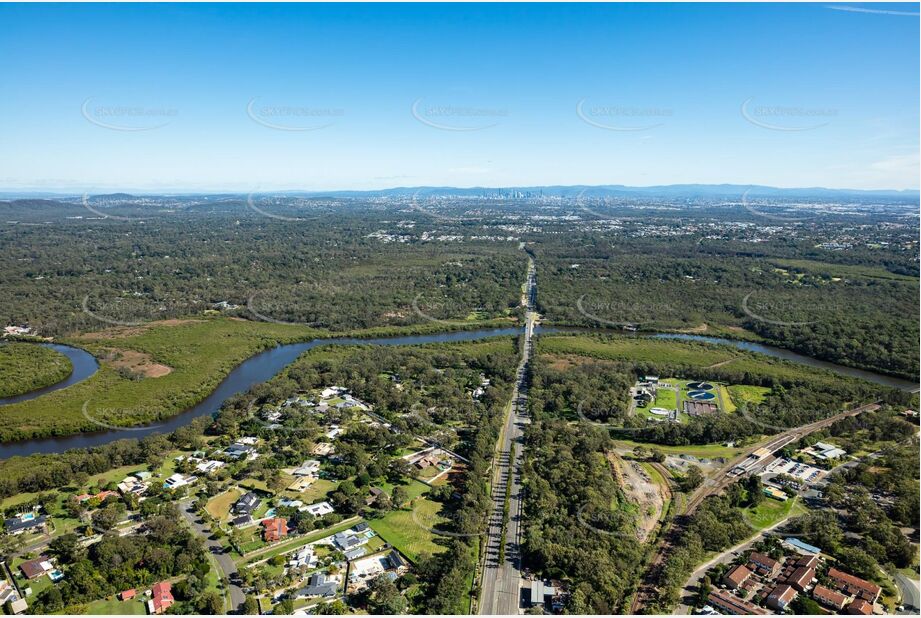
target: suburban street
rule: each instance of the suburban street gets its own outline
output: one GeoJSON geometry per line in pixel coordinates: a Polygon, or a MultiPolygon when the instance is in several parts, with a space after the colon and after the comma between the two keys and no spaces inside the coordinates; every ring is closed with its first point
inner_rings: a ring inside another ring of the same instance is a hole
{"type": "Polygon", "coordinates": [[[181,514],[191,526],[203,539],[208,550],[213,556],[220,570],[221,579],[229,589],[231,602],[229,613],[236,613],[244,601],[245,596],[241,588],[232,582],[231,578],[237,574],[237,568],[230,556],[224,553],[223,548],[220,543],[212,539],[210,530],[201,522],[190,501],[186,501],[179,504],[181,514]]]}
{"type": "Polygon", "coordinates": [[[523,447],[521,438],[524,426],[527,422],[527,368],[530,357],[534,327],[537,317],[535,310],[536,288],[536,274],[533,259],[529,259],[528,277],[523,300],[527,307],[524,344],[509,408],[500,442],[492,488],[493,507],[490,515],[482,581],[482,589],[479,613],[487,615],[519,614],[521,587],[521,561],[519,544],[521,531],[521,481],[520,474],[523,447]],[[509,521],[504,537],[502,531],[505,501],[508,493],[509,521]],[[504,557],[500,552],[504,541],[504,557]]]}

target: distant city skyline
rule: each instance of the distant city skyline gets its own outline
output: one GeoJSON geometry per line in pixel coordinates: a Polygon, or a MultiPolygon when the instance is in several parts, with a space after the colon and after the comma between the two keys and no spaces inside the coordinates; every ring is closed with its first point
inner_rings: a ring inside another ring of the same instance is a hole
{"type": "Polygon", "coordinates": [[[0,77],[6,87],[0,106],[0,190],[50,192],[209,192],[377,190],[403,186],[506,187],[581,185],[759,184],[773,187],[916,190],[919,186],[919,48],[918,3],[836,4],[653,5],[636,4],[522,5],[71,4],[48,6],[1,4],[0,77]]]}

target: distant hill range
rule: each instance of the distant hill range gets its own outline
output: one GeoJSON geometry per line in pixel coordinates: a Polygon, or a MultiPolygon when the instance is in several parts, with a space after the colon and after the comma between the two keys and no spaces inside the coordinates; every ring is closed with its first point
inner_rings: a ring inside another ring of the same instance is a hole
{"type": "MultiPolygon", "coordinates": [[[[894,199],[901,201],[919,201],[919,190],[879,190],[833,189],[820,187],[782,188],[760,185],[718,184],[676,184],[640,187],[621,185],[561,185],[514,187],[399,187],[376,190],[354,190],[320,191],[286,190],[258,192],[264,194],[306,197],[327,197],[350,198],[385,197],[401,198],[420,197],[574,197],[602,198],[606,197],[668,199],[740,199],[747,193],[748,197],[815,200],[894,199]]],[[[130,200],[139,197],[169,196],[174,198],[189,197],[246,197],[238,192],[176,192],[151,193],[144,191],[134,195],[127,193],[93,194],[92,200],[107,201],[130,200]]],[[[77,193],[61,193],[0,190],[0,200],[23,199],[73,200],[82,197],[77,193]]]]}
{"type": "Polygon", "coordinates": [[[512,196],[517,195],[559,197],[606,197],[688,199],[701,198],[739,199],[747,192],[750,197],[765,197],[819,199],[887,198],[917,200],[920,193],[916,190],[878,190],[832,189],[820,187],[798,188],[780,188],[761,185],[710,184],[681,184],[638,187],[622,185],[560,185],[498,188],[482,187],[467,188],[447,187],[401,187],[371,191],[290,192],[290,195],[345,197],[455,197],[512,196]]]}

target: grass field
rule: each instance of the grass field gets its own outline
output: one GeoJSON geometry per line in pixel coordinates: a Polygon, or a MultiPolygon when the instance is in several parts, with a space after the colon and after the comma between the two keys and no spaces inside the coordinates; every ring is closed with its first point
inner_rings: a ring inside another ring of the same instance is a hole
{"type": "Polygon", "coordinates": [[[0,398],[14,396],[57,383],[69,376],[73,368],[70,360],[61,353],[49,348],[29,343],[0,343],[0,398]]]}
{"type": "Polygon", "coordinates": [[[739,406],[743,403],[750,404],[759,404],[763,402],[770,391],[769,388],[757,386],[739,385],[733,385],[728,387],[729,394],[733,401],[739,406]]]}
{"type": "Polygon", "coordinates": [[[209,500],[206,506],[206,510],[215,520],[222,521],[228,519],[232,505],[242,496],[243,492],[237,488],[233,488],[221,494],[220,494],[209,500]]]}
{"type": "Polygon", "coordinates": [[[385,540],[413,562],[417,561],[423,554],[433,555],[444,550],[443,546],[435,543],[436,535],[429,528],[436,527],[445,520],[438,516],[442,504],[420,497],[415,499],[412,510],[408,507],[404,509],[392,511],[380,519],[369,520],[370,527],[385,540]]]}
{"type": "Polygon", "coordinates": [[[618,439],[616,442],[619,446],[632,449],[639,445],[645,448],[654,448],[668,455],[678,455],[685,454],[700,458],[731,458],[736,456],[742,452],[743,448],[731,447],[727,447],[721,444],[676,446],[671,446],[631,441],[618,439]]]}
{"type": "Polygon", "coordinates": [[[86,613],[90,615],[144,615],[147,613],[145,603],[143,600],[137,598],[129,601],[121,601],[114,597],[111,597],[107,599],[94,601],[86,605],[86,613]]]}
{"type": "Polygon", "coordinates": [[[324,500],[328,493],[336,489],[339,483],[338,481],[323,479],[316,479],[306,491],[299,492],[288,489],[282,492],[287,497],[301,500],[306,504],[310,504],[324,500]]]}
{"type": "Polygon", "coordinates": [[[756,508],[743,509],[743,514],[750,525],[759,530],[766,528],[778,522],[786,517],[801,514],[806,512],[806,508],[798,501],[791,499],[784,502],[766,497],[756,508]]]}

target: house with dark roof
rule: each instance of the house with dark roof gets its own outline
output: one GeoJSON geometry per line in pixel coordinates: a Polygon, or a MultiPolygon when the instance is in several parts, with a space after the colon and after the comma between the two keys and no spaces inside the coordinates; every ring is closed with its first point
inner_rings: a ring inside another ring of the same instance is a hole
{"type": "Polygon", "coordinates": [[[794,563],[797,568],[802,567],[814,569],[817,568],[820,562],[820,559],[818,555],[811,554],[803,555],[798,559],[794,563]]]}
{"type": "Polygon", "coordinates": [[[315,572],[310,577],[306,585],[297,592],[297,598],[322,597],[328,598],[335,596],[338,590],[339,585],[337,582],[328,580],[326,574],[322,572],[315,572]]]}
{"type": "Polygon", "coordinates": [[[47,521],[47,515],[35,516],[33,512],[21,516],[11,518],[4,520],[4,530],[7,534],[16,535],[28,532],[45,532],[47,521]]]}
{"type": "Polygon", "coordinates": [[[53,570],[53,565],[48,559],[38,558],[21,563],[19,567],[25,577],[30,580],[40,577],[53,570]]]}
{"type": "Polygon", "coordinates": [[[233,507],[233,512],[236,514],[242,514],[251,515],[254,510],[259,506],[261,499],[254,492],[248,492],[237,500],[233,507]]]}
{"type": "Polygon", "coordinates": [[[391,568],[397,570],[407,566],[406,562],[397,550],[392,550],[388,556],[388,561],[391,568]]]}

